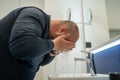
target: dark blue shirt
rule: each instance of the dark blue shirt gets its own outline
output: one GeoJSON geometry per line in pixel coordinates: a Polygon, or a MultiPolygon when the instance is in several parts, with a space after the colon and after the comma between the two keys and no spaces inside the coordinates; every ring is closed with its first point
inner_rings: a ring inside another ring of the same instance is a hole
{"type": "Polygon", "coordinates": [[[20,8],[13,11],[7,15],[7,16],[0,20],[0,49],[1,47],[0,52],[0,80],[33,80],[34,77],[39,68],[39,66],[42,66],[47,64],[52,61],[54,57],[49,56],[49,54],[52,50],[54,46],[53,42],[50,40],[48,36],[49,32],[50,19],[48,15],[41,10],[37,8],[33,7],[23,7],[25,8],[20,8]]]}

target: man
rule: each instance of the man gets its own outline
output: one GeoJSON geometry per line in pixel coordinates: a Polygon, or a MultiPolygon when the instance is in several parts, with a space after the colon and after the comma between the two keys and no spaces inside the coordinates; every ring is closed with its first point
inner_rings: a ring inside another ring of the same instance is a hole
{"type": "Polygon", "coordinates": [[[75,47],[75,43],[77,40],[79,35],[77,26],[74,22],[70,21],[50,20],[50,17],[45,13],[41,10],[35,7],[22,7],[24,8],[20,8],[16,9],[7,15],[7,16],[0,20],[0,65],[0,80],[33,80],[37,71],[38,71],[39,67],[39,66],[43,66],[49,63],[53,60],[55,55],[63,51],[68,51],[75,47]]]}

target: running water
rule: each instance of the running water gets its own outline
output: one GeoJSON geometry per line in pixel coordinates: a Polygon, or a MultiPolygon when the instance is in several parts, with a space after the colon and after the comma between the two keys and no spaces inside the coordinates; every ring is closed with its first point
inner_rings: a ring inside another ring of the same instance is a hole
{"type": "Polygon", "coordinates": [[[64,72],[62,73],[68,73],[69,67],[70,66],[69,63],[69,53],[67,52],[62,52],[62,57],[61,58],[63,61],[63,66],[64,64],[63,69],[64,72]]]}
{"type": "Polygon", "coordinates": [[[73,76],[75,76],[76,72],[77,65],[77,61],[75,61],[74,64],[74,69],[73,76]]]}
{"type": "MultiPolygon", "coordinates": [[[[55,56],[54,67],[54,75],[58,74],[57,73],[57,64],[58,66],[61,61],[62,61],[63,66],[61,66],[63,71],[65,71],[61,73],[68,73],[68,70],[70,69],[68,69],[70,65],[69,62],[69,53],[67,52],[63,52],[59,54],[60,55],[55,56]],[[59,61],[60,61],[60,62],[59,63],[59,61]]],[[[58,67],[59,69],[59,66],[58,67]]]]}
{"type": "Polygon", "coordinates": [[[57,60],[57,56],[55,56],[55,60],[54,69],[54,77],[56,74],[56,70],[57,60]]]}

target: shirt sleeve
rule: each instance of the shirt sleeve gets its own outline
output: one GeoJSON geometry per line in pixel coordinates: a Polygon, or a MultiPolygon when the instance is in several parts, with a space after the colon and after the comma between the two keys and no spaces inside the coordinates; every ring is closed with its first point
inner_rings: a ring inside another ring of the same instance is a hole
{"type": "Polygon", "coordinates": [[[48,53],[47,56],[46,54],[43,60],[40,64],[40,66],[43,66],[51,62],[54,58],[54,56],[50,56],[48,53]]]}
{"type": "Polygon", "coordinates": [[[38,57],[38,56],[42,56],[41,57],[46,55],[47,53],[51,52],[54,46],[53,42],[50,40],[42,38],[44,30],[45,21],[44,14],[41,13],[43,12],[39,12],[39,17],[37,11],[39,10],[34,9],[30,10],[32,9],[24,9],[19,15],[13,26],[10,37],[9,44],[9,49],[11,53],[15,58],[23,60],[27,60],[38,57]],[[40,18],[40,20],[37,19],[40,18]]]}

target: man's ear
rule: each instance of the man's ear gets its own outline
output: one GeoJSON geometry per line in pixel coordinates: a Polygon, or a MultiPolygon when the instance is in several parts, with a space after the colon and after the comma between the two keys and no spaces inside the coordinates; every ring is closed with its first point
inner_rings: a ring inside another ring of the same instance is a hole
{"type": "Polygon", "coordinates": [[[60,32],[61,33],[68,33],[68,28],[66,27],[61,27],[60,32]]]}
{"type": "Polygon", "coordinates": [[[59,31],[55,34],[60,35],[64,35],[68,33],[68,28],[63,26],[58,30],[59,31]]]}

